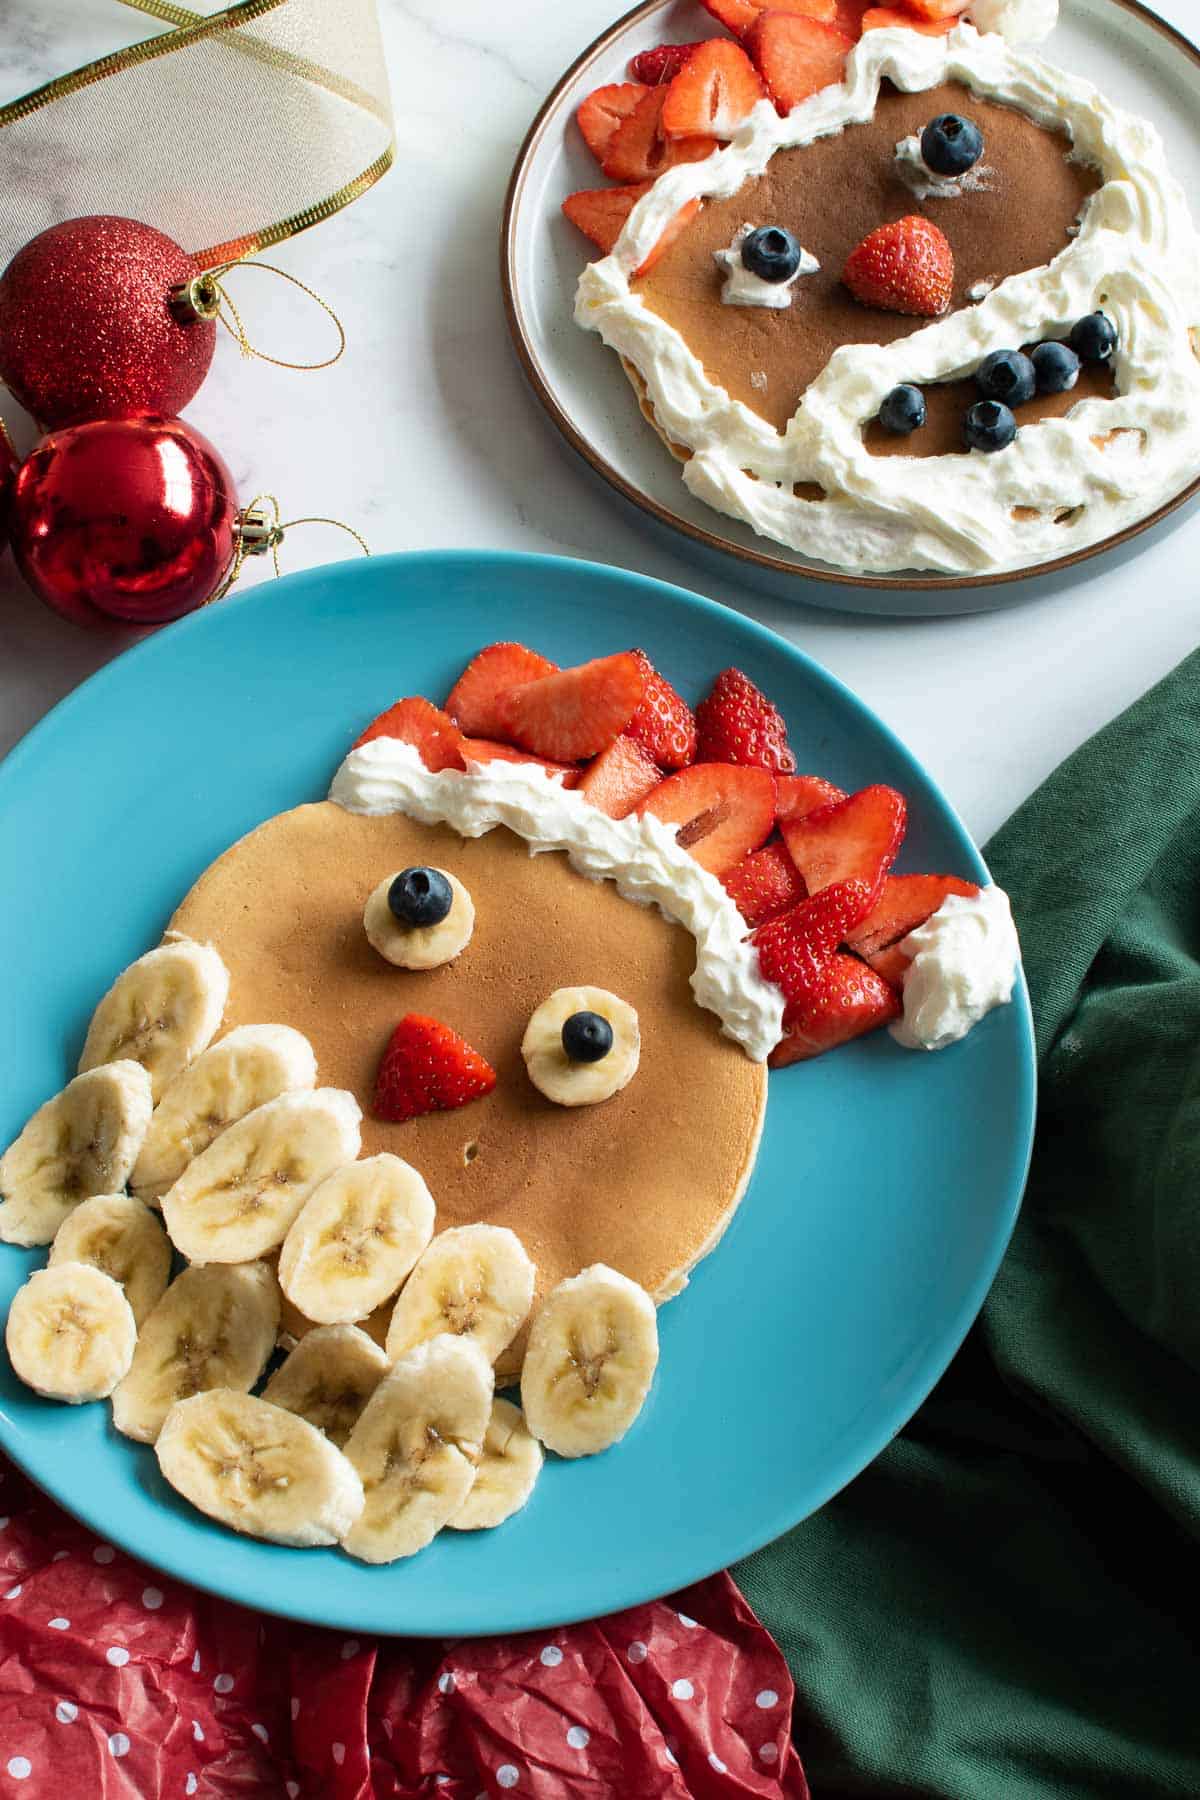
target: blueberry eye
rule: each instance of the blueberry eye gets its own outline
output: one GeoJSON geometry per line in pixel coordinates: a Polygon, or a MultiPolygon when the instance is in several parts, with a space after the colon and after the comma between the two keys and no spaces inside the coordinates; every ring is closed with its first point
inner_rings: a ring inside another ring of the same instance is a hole
{"type": "Polygon", "coordinates": [[[423,866],[414,866],[401,871],[392,882],[388,892],[388,907],[399,923],[419,928],[439,924],[449,915],[453,902],[453,892],[445,876],[438,870],[423,866]]]}
{"type": "Polygon", "coordinates": [[[978,162],[983,153],[984,141],[978,126],[972,121],[959,115],[948,114],[938,116],[925,127],[920,140],[922,158],[930,170],[939,175],[953,177],[964,174],[978,162]]]}
{"type": "Polygon", "coordinates": [[[614,1038],[612,1026],[602,1015],[589,1011],[580,1011],[567,1018],[562,1027],[561,1037],[564,1051],[573,1063],[595,1063],[601,1061],[612,1049],[614,1038]]]}
{"type": "Polygon", "coordinates": [[[802,247],[794,234],[782,227],[764,225],[749,233],[742,242],[741,257],[744,267],[759,278],[772,283],[785,281],[795,274],[801,263],[802,247]]]}

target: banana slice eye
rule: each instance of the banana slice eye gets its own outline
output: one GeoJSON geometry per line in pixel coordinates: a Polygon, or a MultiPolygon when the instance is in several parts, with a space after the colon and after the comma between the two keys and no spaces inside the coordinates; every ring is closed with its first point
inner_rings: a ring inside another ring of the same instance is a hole
{"type": "Polygon", "coordinates": [[[544,1096],[557,1104],[571,1107],[595,1104],[608,1099],[625,1087],[636,1073],[640,1058],[640,1032],[637,1011],[615,994],[597,987],[571,987],[556,990],[532,1013],[521,1048],[530,1079],[544,1096]]]}
{"type": "Polygon", "coordinates": [[[473,932],[475,915],[471,896],[459,880],[447,871],[425,866],[413,866],[384,878],[373,891],[364,908],[364,929],[373,948],[392,965],[412,970],[431,970],[457,957],[469,942],[473,932]]]}

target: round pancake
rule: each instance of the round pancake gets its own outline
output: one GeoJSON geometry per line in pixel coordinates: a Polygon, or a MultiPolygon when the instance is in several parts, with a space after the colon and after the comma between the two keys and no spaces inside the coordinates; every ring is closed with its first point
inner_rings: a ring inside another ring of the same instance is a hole
{"type": "MultiPolygon", "coordinates": [[[[320,1084],[352,1091],[364,1112],[362,1154],[393,1151],[421,1170],[437,1204],[437,1229],[480,1220],[511,1226],[538,1267],[538,1293],[599,1260],[637,1280],[660,1303],[680,1290],[691,1267],[717,1242],[743,1193],[754,1162],[766,1100],[766,1075],[695,1001],[689,985],[696,945],[688,931],[572,870],[562,852],[530,855],[525,843],[501,827],[474,841],[400,816],[363,817],[324,801],[274,817],[231,848],[206,871],[177,910],[169,928],[217,946],[232,976],[224,1029],[251,1022],[284,1022],[305,1033],[316,1052],[320,1084]],[[587,984],[610,989],[637,1008],[641,1033],[640,1069],[625,1090],[598,1106],[567,1109],[546,1100],[529,1081],[519,1049],[527,1020],[556,987],[587,984]],[[465,1107],[399,1124],[377,1120],[370,1111],[376,1067],[394,1025],[407,1011],[433,1015],[460,1033],[497,1070],[496,1090],[465,1107]],[[383,877],[413,863],[434,864],[459,877],[477,909],[474,936],[459,958],[437,970],[415,973],[392,967],[369,946],[361,919],[366,898],[383,877]]],[[[505,1375],[520,1367],[524,1335],[499,1365],[505,1375]]]]}

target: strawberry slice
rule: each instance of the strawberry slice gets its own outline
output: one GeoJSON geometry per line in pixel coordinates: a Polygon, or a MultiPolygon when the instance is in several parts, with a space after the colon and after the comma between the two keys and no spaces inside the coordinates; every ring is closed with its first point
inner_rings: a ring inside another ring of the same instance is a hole
{"type": "Polygon", "coordinates": [[[747,37],[747,46],[781,115],[821,90],[844,79],[846,58],[855,42],[832,23],[769,10],[759,15],[747,37]]]}
{"type": "Polygon", "coordinates": [[[748,927],[754,928],[790,909],[807,896],[804,884],[783,843],[770,842],[737,864],[724,878],[724,886],[737,905],[748,927]]]}
{"type": "Polygon", "coordinates": [[[764,769],[713,763],[698,763],[665,779],[636,808],[638,815],[650,815],[677,827],[676,841],[710,872],[721,878],[768,837],[774,823],[775,787],[773,776],[764,769]]]}
{"type": "Polygon", "coordinates": [[[677,692],[653,667],[642,651],[634,651],[643,663],[646,675],[646,685],[643,699],[627,728],[627,735],[641,745],[648,757],[662,769],[672,771],[694,762],[697,745],[697,728],[694,716],[677,692]]]}
{"type": "Polygon", "coordinates": [[[603,173],[611,179],[625,183],[653,180],[667,168],[679,163],[702,160],[719,147],[713,136],[666,138],[659,127],[668,91],[665,87],[648,87],[632,111],[620,124],[608,144],[602,163],[603,173]]]}
{"type": "Polygon", "coordinates": [[[662,780],[662,772],[630,734],[622,734],[590,763],[578,783],[579,791],[602,812],[615,819],[626,817],[662,780]]]}
{"type": "Polygon", "coordinates": [[[700,210],[702,203],[698,197],[684,204],[664,228],[655,244],[634,272],[635,277],[647,274],[659,261],[672,244],[700,210]]]}
{"type": "Polygon", "coordinates": [[[636,82],[651,86],[667,85],[681,70],[702,41],[680,44],[660,44],[633,57],[630,64],[630,71],[636,82]]]}
{"type": "Polygon", "coordinates": [[[799,1060],[810,1059],[888,1023],[900,1015],[902,1007],[894,988],[873,969],[850,955],[835,952],[823,969],[807,1002],[786,1029],[785,1036],[768,1057],[769,1067],[780,1068],[799,1060]]]}
{"type": "Polygon", "coordinates": [[[845,792],[822,777],[811,775],[781,775],[777,775],[777,820],[782,821],[802,818],[819,809],[847,798],[845,792]]]}
{"type": "Polygon", "coordinates": [[[452,688],[445,702],[445,710],[466,735],[493,740],[503,736],[503,714],[497,702],[510,689],[556,672],[557,665],[519,643],[505,641],[486,646],[470,661],[452,688]]]}
{"type": "Polygon", "coordinates": [[[588,94],[578,107],[576,117],[581,133],[597,162],[603,163],[611,142],[619,126],[634,110],[647,91],[645,85],[639,81],[605,85],[588,94]]]}
{"type": "Polygon", "coordinates": [[[561,776],[564,789],[572,789],[579,785],[581,770],[574,764],[551,761],[505,744],[481,738],[467,738],[463,739],[463,754],[468,763],[486,764],[493,761],[501,761],[541,768],[547,776],[561,776]]]}
{"type": "Polygon", "coordinates": [[[910,965],[910,960],[895,944],[872,953],[865,960],[871,968],[893,987],[898,993],[902,991],[905,976],[910,965]]]}
{"type": "Polygon", "coordinates": [[[836,17],[832,22],[847,36],[853,41],[857,41],[862,33],[864,13],[872,9],[873,0],[837,0],[836,17]]]}
{"type": "Polygon", "coordinates": [[[837,0],[700,0],[706,10],[736,35],[742,37],[751,29],[760,14],[767,11],[776,11],[810,17],[833,22],[837,12],[837,0]]]}
{"type": "Polygon", "coordinates": [[[908,315],[935,317],[948,311],[953,293],[955,265],[951,245],[938,226],[918,213],[883,225],[870,233],[849,255],[842,278],[856,299],[865,306],[908,315]]]}
{"type": "Polygon", "coordinates": [[[698,735],[697,753],[699,760],[761,766],[779,774],[790,774],[796,767],[795,757],[788,746],[784,721],[776,708],[742,671],[732,667],[721,672],[696,712],[698,735]]]}
{"type": "Polygon", "coordinates": [[[645,695],[646,679],[643,663],[633,652],[624,652],[553,673],[508,691],[502,701],[504,729],[497,735],[552,761],[574,762],[601,753],[625,730],[645,695]]]}
{"type": "Polygon", "coordinates": [[[862,14],[862,33],[875,29],[907,28],[924,35],[936,36],[946,34],[959,23],[957,16],[941,19],[924,20],[911,13],[888,7],[873,7],[862,14]]]}
{"type": "Polygon", "coordinates": [[[757,930],[753,937],[763,978],[780,988],[785,999],[784,1022],[788,1027],[817,991],[820,974],[836,950],[867,914],[873,897],[868,883],[856,878],[833,884],[757,930]]]}
{"type": "Polygon", "coordinates": [[[928,874],[887,875],[883,883],[879,897],[871,911],[847,940],[848,947],[872,963],[875,954],[895,944],[926,921],[950,895],[969,897],[978,894],[978,885],[952,876],[928,874]]]}
{"type": "Polygon", "coordinates": [[[487,1061],[450,1027],[431,1017],[409,1013],[397,1024],[384,1051],[376,1075],[372,1110],[378,1118],[399,1123],[435,1111],[454,1110],[492,1091],[496,1084],[496,1074],[487,1061]]]}
{"type": "Polygon", "coordinates": [[[766,94],[757,71],[741,47],[723,39],[712,39],[702,43],[668,87],[660,127],[666,136],[683,138],[701,135],[730,138],[753,107],[766,94]]]}
{"type": "Polygon", "coordinates": [[[781,828],[787,848],[810,893],[815,895],[830,886],[856,878],[866,883],[873,905],[902,842],[906,824],[906,804],[902,795],[892,788],[877,783],[802,818],[783,822],[781,828]]]}
{"type": "Polygon", "coordinates": [[[917,15],[921,19],[927,21],[940,21],[948,18],[957,23],[960,15],[964,12],[971,0],[902,0],[901,10],[917,15]]]}
{"type": "Polygon", "coordinates": [[[355,749],[375,738],[388,737],[415,745],[425,766],[432,772],[465,768],[464,749],[465,739],[453,720],[421,696],[400,699],[375,718],[353,743],[355,749]]]}
{"type": "Polygon", "coordinates": [[[645,182],[629,186],[582,190],[570,194],[562,203],[563,214],[605,254],[611,252],[635,204],[648,189],[649,183],[645,182]]]}

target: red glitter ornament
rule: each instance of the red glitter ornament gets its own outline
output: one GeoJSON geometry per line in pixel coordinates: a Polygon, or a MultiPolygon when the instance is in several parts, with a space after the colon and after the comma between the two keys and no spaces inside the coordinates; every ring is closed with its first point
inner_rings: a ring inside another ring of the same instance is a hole
{"type": "Polygon", "coordinates": [[[18,252],[0,278],[0,380],[44,427],[55,429],[89,420],[177,414],[194,396],[206,376],[213,354],[216,328],[213,319],[177,314],[170,301],[172,287],[193,281],[201,270],[173,240],[151,227],[130,219],[101,215],[70,220],[41,232],[18,252]]]}
{"type": "Polygon", "coordinates": [[[145,623],[165,622],[191,611],[213,596],[233,558],[237,505],[233,479],[221,456],[201,434],[179,419],[151,418],[87,423],[44,438],[18,470],[9,511],[13,552],[24,579],[48,606],[79,623],[94,623],[103,615],[145,623]]]}

